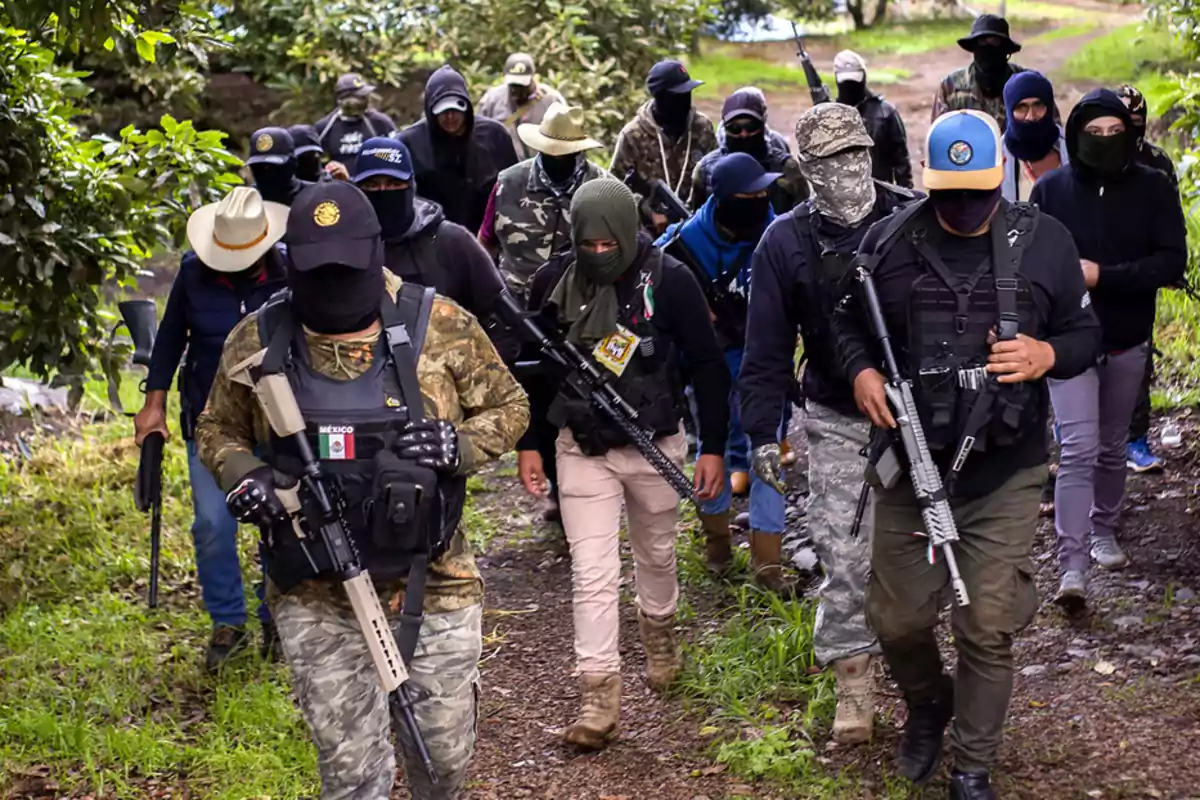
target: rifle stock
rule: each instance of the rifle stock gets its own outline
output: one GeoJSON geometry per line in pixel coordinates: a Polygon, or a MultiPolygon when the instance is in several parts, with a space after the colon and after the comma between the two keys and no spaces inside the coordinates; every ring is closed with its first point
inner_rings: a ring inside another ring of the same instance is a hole
{"type": "Polygon", "coordinates": [[[804,72],[812,101],[814,105],[831,102],[831,96],[829,90],[824,85],[804,46],[802,37],[795,23],[792,23],[793,36],[797,49],[797,54],[804,72]]]}
{"type": "Polygon", "coordinates": [[[691,214],[686,205],[670,187],[661,179],[657,179],[652,183],[650,205],[656,212],[664,214],[667,218],[669,223],[674,223],[684,221],[690,218],[691,214]]]}

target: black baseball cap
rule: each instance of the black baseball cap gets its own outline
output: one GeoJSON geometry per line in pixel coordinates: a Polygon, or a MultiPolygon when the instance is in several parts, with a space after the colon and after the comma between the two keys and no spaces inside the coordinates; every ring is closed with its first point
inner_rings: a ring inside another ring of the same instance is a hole
{"type": "Polygon", "coordinates": [[[299,156],[311,152],[323,152],[323,148],[320,143],[318,134],[314,126],[305,124],[298,124],[287,128],[294,142],[294,156],[299,156]]]}
{"type": "Polygon", "coordinates": [[[339,77],[335,85],[335,94],[340,98],[347,96],[366,96],[372,93],[376,88],[364,80],[359,74],[353,73],[348,73],[339,77]]]}
{"type": "Polygon", "coordinates": [[[262,163],[277,165],[283,164],[293,157],[295,147],[293,139],[288,130],[280,127],[269,127],[255,131],[251,138],[251,153],[246,162],[247,166],[262,163]]]}
{"type": "Polygon", "coordinates": [[[665,60],[657,63],[650,70],[647,81],[647,90],[652,96],[663,92],[678,93],[690,92],[704,83],[691,77],[682,63],[675,60],[665,60]]]}
{"type": "Polygon", "coordinates": [[[722,106],[722,122],[728,122],[739,116],[748,116],[761,121],[765,121],[767,113],[767,106],[765,96],[757,89],[744,88],[734,92],[727,97],[722,106]]]}
{"type": "Polygon", "coordinates": [[[364,270],[384,267],[384,256],[380,225],[372,204],[363,192],[352,184],[344,181],[322,181],[304,188],[292,203],[283,240],[287,247],[289,259],[296,270],[302,272],[328,265],[339,265],[364,270]]]}

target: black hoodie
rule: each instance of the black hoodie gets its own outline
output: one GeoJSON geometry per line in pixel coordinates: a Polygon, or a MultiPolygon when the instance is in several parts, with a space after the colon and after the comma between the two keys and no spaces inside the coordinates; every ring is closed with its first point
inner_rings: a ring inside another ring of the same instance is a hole
{"type": "Polygon", "coordinates": [[[414,200],[414,219],[407,232],[398,238],[385,241],[385,263],[389,270],[405,281],[433,287],[437,293],[452,299],[480,319],[488,318],[505,283],[490,257],[472,234],[462,226],[446,220],[441,207],[418,196],[414,200]]]}
{"type": "Polygon", "coordinates": [[[461,75],[447,64],[433,73],[427,81],[424,101],[425,117],[397,135],[411,153],[419,195],[439,204],[448,220],[459,224],[474,232],[479,230],[490,193],[500,171],[516,163],[518,159],[508,131],[501,122],[475,116],[465,81],[461,75]],[[467,101],[467,131],[460,136],[447,135],[441,128],[431,111],[437,102],[450,94],[460,96],[467,101]]]}
{"type": "Polygon", "coordinates": [[[1063,223],[1072,235],[1081,258],[1099,263],[1099,281],[1089,294],[1102,328],[1102,352],[1111,352],[1130,348],[1149,340],[1154,325],[1156,290],[1177,282],[1183,275],[1187,264],[1186,230],[1178,193],[1166,176],[1134,161],[1136,139],[1129,113],[1118,96],[1106,89],[1096,89],[1087,94],[1069,115],[1065,135],[1070,163],[1043,176],[1035,185],[1030,201],[1063,223]],[[1123,119],[1129,135],[1129,161],[1123,172],[1115,177],[1103,177],[1078,160],[1077,151],[1085,119],[1094,119],[1098,112],[1123,119]]]}

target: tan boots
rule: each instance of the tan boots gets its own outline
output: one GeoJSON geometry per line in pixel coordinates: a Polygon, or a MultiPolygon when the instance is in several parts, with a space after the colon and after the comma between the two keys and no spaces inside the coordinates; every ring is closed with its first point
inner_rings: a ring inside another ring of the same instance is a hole
{"type": "Polygon", "coordinates": [[[874,705],[874,680],[871,668],[871,656],[866,653],[856,656],[835,661],[837,707],[832,732],[833,741],[843,744],[856,744],[869,742],[872,732],[874,705]]]}
{"type": "Polygon", "coordinates": [[[729,569],[732,562],[732,538],[729,526],[729,510],[715,514],[698,514],[705,540],[705,549],[707,568],[714,575],[724,575],[729,569]]]}
{"type": "Polygon", "coordinates": [[[617,734],[620,713],[621,679],[619,673],[584,673],[581,677],[581,712],[579,718],[564,731],[565,742],[586,750],[602,750],[617,734]]]}
{"type": "Polygon", "coordinates": [[[753,569],[755,581],[762,587],[781,596],[795,596],[798,588],[797,581],[786,574],[782,566],[782,535],[750,531],[751,564],[753,569]]]}
{"type": "Polygon", "coordinates": [[[655,618],[644,615],[639,608],[637,616],[647,664],[647,680],[651,688],[657,691],[663,690],[677,678],[682,668],[682,657],[679,645],[675,635],[673,615],[666,618],[655,618]]]}

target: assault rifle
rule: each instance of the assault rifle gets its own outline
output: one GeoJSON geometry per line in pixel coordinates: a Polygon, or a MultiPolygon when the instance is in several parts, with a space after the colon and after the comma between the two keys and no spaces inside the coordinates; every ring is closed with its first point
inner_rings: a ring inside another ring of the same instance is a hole
{"type": "Polygon", "coordinates": [[[888,402],[892,406],[909,467],[909,472],[929,542],[929,557],[931,564],[935,557],[935,547],[942,550],[958,605],[965,606],[970,603],[965,584],[960,575],[953,547],[959,536],[943,482],[929,451],[912,391],[912,382],[902,377],[892,347],[873,278],[867,269],[860,267],[857,275],[862,285],[872,326],[883,351],[888,381],[885,387],[888,402]]]}
{"type": "Polygon", "coordinates": [[[409,674],[368,572],[361,567],[357,551],[346,531],[340,508],[335,507],[325,476],[309,442],[303,417],[285,373],[263,374],[260,369],[265,349],[236,365],[231,370],[232,380],[251,386],[275,434],[284,439],[291,438],[303,465],[303,474],[293,487],[275,488],[301,547],[314,571],[318,569],[310,547],[321,547],[326,554],[332,570],[342,582],[380,678],[384,691],[388,693],[393,718],[406,728],[432,783],[438,783],[438,776],[414,715],[414,699],[408,683],[409,674]]]}
{"type": "Polygon", "coordinates": [[[831,96],[827,87],[825,87],[804,46],[803,39],[794,21],[791,26],[798,56],[808,85],[813,105],[831,102],[831,96]]]}
{"type": "Polygon", "coordinates": [[[689,218],[691,214],[686,205],[663,179],[656,179],[647,185],[639,179],[635,169],[631,167],[626,173],[622,181],[635,193],[644,194],[646,202],[650,210],[667,218],[668,224],[680,222],[689,218]],[[639,188],[638,183],[642,184],[639,188]]]}
{"type": "Polygon", "coordinates": [[[621,397],[593,362],[563,336],[556,341],[549,338],[518,304],[508,292],[504,292],[499,298],[499,309],[518,329],[522,337],[536,344],[563,382],[580,398],[589,402],[608,419],[620,428],[639,452],[670,485],[682,499],[695,501],[693,486],[686,475],[655,443],[653,433],[643,428],[638,419],[638,412],[621,397]]]}

